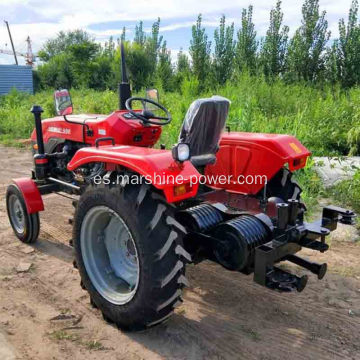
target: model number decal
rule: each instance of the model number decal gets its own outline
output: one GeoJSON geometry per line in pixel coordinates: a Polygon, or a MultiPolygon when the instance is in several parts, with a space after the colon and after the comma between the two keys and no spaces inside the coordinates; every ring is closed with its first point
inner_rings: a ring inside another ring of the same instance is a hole
{"type": "Polygon", "coordinates": [[[50,127],[49,126],[48,131],[56,133],[65,134],[71,134],[71,130],[67,128],[54,127],[50,127]]]}

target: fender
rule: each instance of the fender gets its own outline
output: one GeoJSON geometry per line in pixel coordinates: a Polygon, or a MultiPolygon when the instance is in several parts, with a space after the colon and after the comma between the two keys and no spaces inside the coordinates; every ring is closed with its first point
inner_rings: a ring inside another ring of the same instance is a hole
{"type": "Polygon", "coordinates": [[[42,198],[40,193],[35,183],[32,179],[28,178],[16,178],[18,179],[13,179],[13,181],[17,187],[18,187],[24,198],[25,203],[27,208],[27,212],[30,214],[36,213],[44,210],[44,206],[42,198]]]}
{"type": "Polygon", "coordinates": [[[237,132],[231,132],[229,133],[224,133],[220,142],[220,148],[217,154],[217,160],[215,164],[207,166],[205,170],[205,174],[208,179],[220,175],[231,176],[232,181],[224,185],[218,183],[209,185],[215,188],[225,188],[228,190],[240,193],[256,195],[264,186],[265,182],[260,177],[265,175],[267,183],[284,166],[287,164],[290,171],[294,171],[305,167],[308,157],[312,154],[295,137],[287,135],[237,132]],[[252,179],[253,183],[248,183],[247,176],[252,179]]]}
{"type": "Polygon", "coordinates": [[[175,202],[194,197],[198,191],[200,175],[193,165],[188,161],[181,163],[177,162],[173,159],[170,151],[150,148],[131,146],[106,146],[82,148],[78,150],[67,166],[68,170],[72,171],[79,167],[88,163],[99,162],[110,164],[120,165],[133,171],[145,177],[146,183],[151,183],[154,187],[163,191],[168,202],[175,202]]]}

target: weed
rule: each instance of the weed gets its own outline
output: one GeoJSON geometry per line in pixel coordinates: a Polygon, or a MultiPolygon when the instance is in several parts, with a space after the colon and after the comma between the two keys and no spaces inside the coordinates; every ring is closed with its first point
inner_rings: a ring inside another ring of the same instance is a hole
{"type": "Polygon", "coordinates": [[[66,340],[70,341],[75,342],[79,340],[79,338],[77,335],[71,334],[63,330],[56,330],[49,334],[50,338],[61,341],[62,340],[66,340]]]}
{"type": "Polygon", "coordinates": [[[82,344],[89,350],[96,350],[94,351],[104,350],[105,348],[101,342],[96,340],[90,340],[92,341],[87,341],[82,344]]]}

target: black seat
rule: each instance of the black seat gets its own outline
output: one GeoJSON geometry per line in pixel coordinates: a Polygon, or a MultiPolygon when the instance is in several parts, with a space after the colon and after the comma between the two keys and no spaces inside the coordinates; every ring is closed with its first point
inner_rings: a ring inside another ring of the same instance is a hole
{"type": "Polygon", "coordinates": [[[214,97],[203,99],[199,99],[193,102],[190,106],[185,117],[178,141],[189,144],[191,157],[191,161],[195,167],[201,167],[210,164],[214,164],[216,160],[216,154],[222,130],[224,129],[229,110],[230,102],[228,99],[218,96],[212,96],[214,97]]]}

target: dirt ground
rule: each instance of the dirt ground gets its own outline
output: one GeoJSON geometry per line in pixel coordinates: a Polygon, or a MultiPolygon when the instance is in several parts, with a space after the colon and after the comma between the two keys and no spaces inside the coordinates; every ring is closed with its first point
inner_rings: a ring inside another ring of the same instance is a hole
{"type": "Polygon", "coordinates": [[[72,249],[68,244],[71,234],[71,227],[67,222],[72,213],[71,200],[52,194],[45,197],[46,211],[41,214],[41,232],[39,241],[34,246],[27,246],[17,241],[11,230],[6,216],[4,198],[6,186],[13,177],[28,176],[31,166],[31,158],[28,152],[10,148],[0,147],[0,156],[2,167],[0,174],[0,358],[8,360],[13,359],[119,359],[263,359],[360,359],[360,244],[355,242],[356,233],[354,229],[341,226],[331,239],[331,249],[325,254],[315,254],[305,250],[305,255],[316,261],[327,261],[330,270],[324,280],[318,281],[315,275],[311,275],[306,289],[302,293],[282,294],[270,291],[255,284],[250,276],[229,272],[213,263],[204,263],[197,266],[189,266],[187,271],[191,287],[185,291],[183,304],[168,322],[144,332],[132,333],[123,332],[103,320],[100,312],[90,306],[88,295],[81,288],[79,275],[72,265],[72,249]],[[21,262],[32,263],[30,271],[19,273],[16,269],[21,262]]]}

